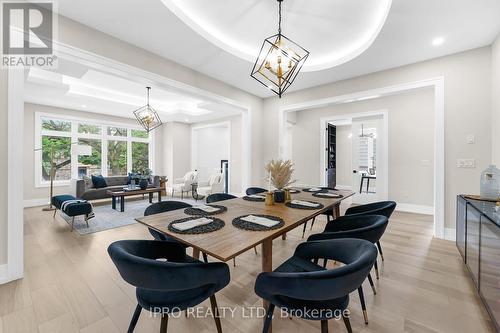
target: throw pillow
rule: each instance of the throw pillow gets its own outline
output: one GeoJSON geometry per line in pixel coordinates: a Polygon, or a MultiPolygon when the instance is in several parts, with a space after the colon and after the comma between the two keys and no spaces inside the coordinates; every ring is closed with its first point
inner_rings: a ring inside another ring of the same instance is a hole
{"type": "Polygon", "coordinates": [[[106,181],[102,175],[96,176],[92,175],[92,182],[94,186],[96,189],[103,188],[104,188],[108,186],[106,182],[106,181]]]}

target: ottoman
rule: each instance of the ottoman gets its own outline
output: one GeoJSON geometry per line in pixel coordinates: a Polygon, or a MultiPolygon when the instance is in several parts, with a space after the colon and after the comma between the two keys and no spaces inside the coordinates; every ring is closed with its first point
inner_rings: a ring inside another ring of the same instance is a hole
{"type": "Polygon", "coordinates": [[[74,220],[76,216],[85,215],[84,219],[88,228],[88,220],[93,217],[93,209],[92,204],[85,200],[78,199],[71,195],[60,195],[51,197],[51,203],[56,209],[54,212],[54,218],[58,209],[68,216],[72,218],[72,230],[74,225],[74,220]]]}

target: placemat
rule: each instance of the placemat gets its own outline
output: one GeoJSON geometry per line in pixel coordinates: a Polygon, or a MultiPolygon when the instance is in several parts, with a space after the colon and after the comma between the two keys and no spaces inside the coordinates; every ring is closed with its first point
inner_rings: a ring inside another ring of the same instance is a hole
{"type": "Polygon", "coordinates": [[[305,201],[313,203],[318,204],[318,206],[314,207],[305,206],[293,204],[291,202],[284,204],[288,207],[297,209],[314,210],[320,209],[324,208],[324,205],[320,203],[315,202],[306,200],[301,200],[304,201],[305,201]]]}
{"type": "Polygon", "coordinates": [[[270,215],[254,214],[248,214],[235,218],[232,222],[233,226],[238,227],[236,228],[252,231],[265,231],[277,229],[281,228],[284,224],[284,220],[280,218],[275,216],[270,215]],[[254,223],[243,220],[240,218],[248,217],[246,216],[250,215],[267,218],[272,220],[279,221],[281,222],[271,228],[267,227],[254,223]]]}
{"type": "Polygon", "coordinates": [[[195,207],[191,207],[184,209],[184,213],[188,215],[201,215],[199,216],[215,215],[220,214],[226,211],[227,211],[227,207],[220,205],[216,205],[208,204],[206,205],[215,208],[219,209],[218,210],[213,212],[206,212],[202,210],[195,207]]]}
{"type": "Polygon", "coordinates": [[[247,201],[260,202],[264,202],[265,200],[265,198],[257,198],[246,196],[245,195],[242,199],[247,201]]]}
{"type": "Polygon", "coordinates": [[[168,230],[175,233],[182,234],[200,234],[207,233],[219,230],[225,226],[225,222],[218,218],[210,217],[213,222],[203,225],[199,226],[183,231],[173,228],[172,224],[184,222],[195,219],[195,218],[191,217],[187,217],[189,218],[185,218],[173,221],[168,225],[168,230]]]}

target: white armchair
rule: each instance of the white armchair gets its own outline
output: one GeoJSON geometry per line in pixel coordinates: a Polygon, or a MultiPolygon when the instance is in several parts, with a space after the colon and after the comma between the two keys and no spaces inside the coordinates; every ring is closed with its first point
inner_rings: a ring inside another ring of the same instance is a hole
{"type": "Polygon", "coordinates": [[[208,195],[216,193],[220,193],[224,192],[224,188],[223,177],[222,173],[218,173],[211,175],[208,181],[200,182],[198,184],[197,193],[201,195],[208,195]]]}
{"type": "Polygon", "coordinates": [[[174,179],[172,186],[169,188],[172,192],[172,196],[173,198],[175,192],[181,192],[181,198],[183,198],[184,192],[188,193],[193,190],[192,189],[192,184],[197,182],[198,176],[197,172],[195,171],[188,171],[182,178],[174,179]]]}

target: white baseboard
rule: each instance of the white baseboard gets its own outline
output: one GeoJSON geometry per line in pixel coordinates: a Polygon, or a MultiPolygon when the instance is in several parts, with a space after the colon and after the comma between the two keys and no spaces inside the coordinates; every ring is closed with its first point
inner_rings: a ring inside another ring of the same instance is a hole
{"type": "Polygon", "coordinates": [[[43,198],[41,199],[28,199],[23,201],[23,206],[24,208],[41,206],[48,205],[48,200],[47,198],[43,198]]]}
{"type": "Polygon", "coordinates": [[[452,241],[455,241],[456,239],[456,229],[454,228],[445,228],[444,239],[452,241]]]}
{"type": "Polygon", "coordinates": [[[8,265],[6,264],[2,264],[4,265],[0,265],[0,284],[3,284],[9,281],[8,276],[8,265]]]}
{"type": "Polygon", "coordinates": [[[396,211],[400,211],[413,213],[429,215],[434,215],[434,207],[432,206],[419,205],[406,203],[400,203],[398,202],[396,207],[396,211]]]}
{"type": "Polygon", "coordinates": [[[351,190],[352,188],[352,186],[348,185],[341,185],[337,184],[335,187],[336,189],[345,190],[351,190]]]}

